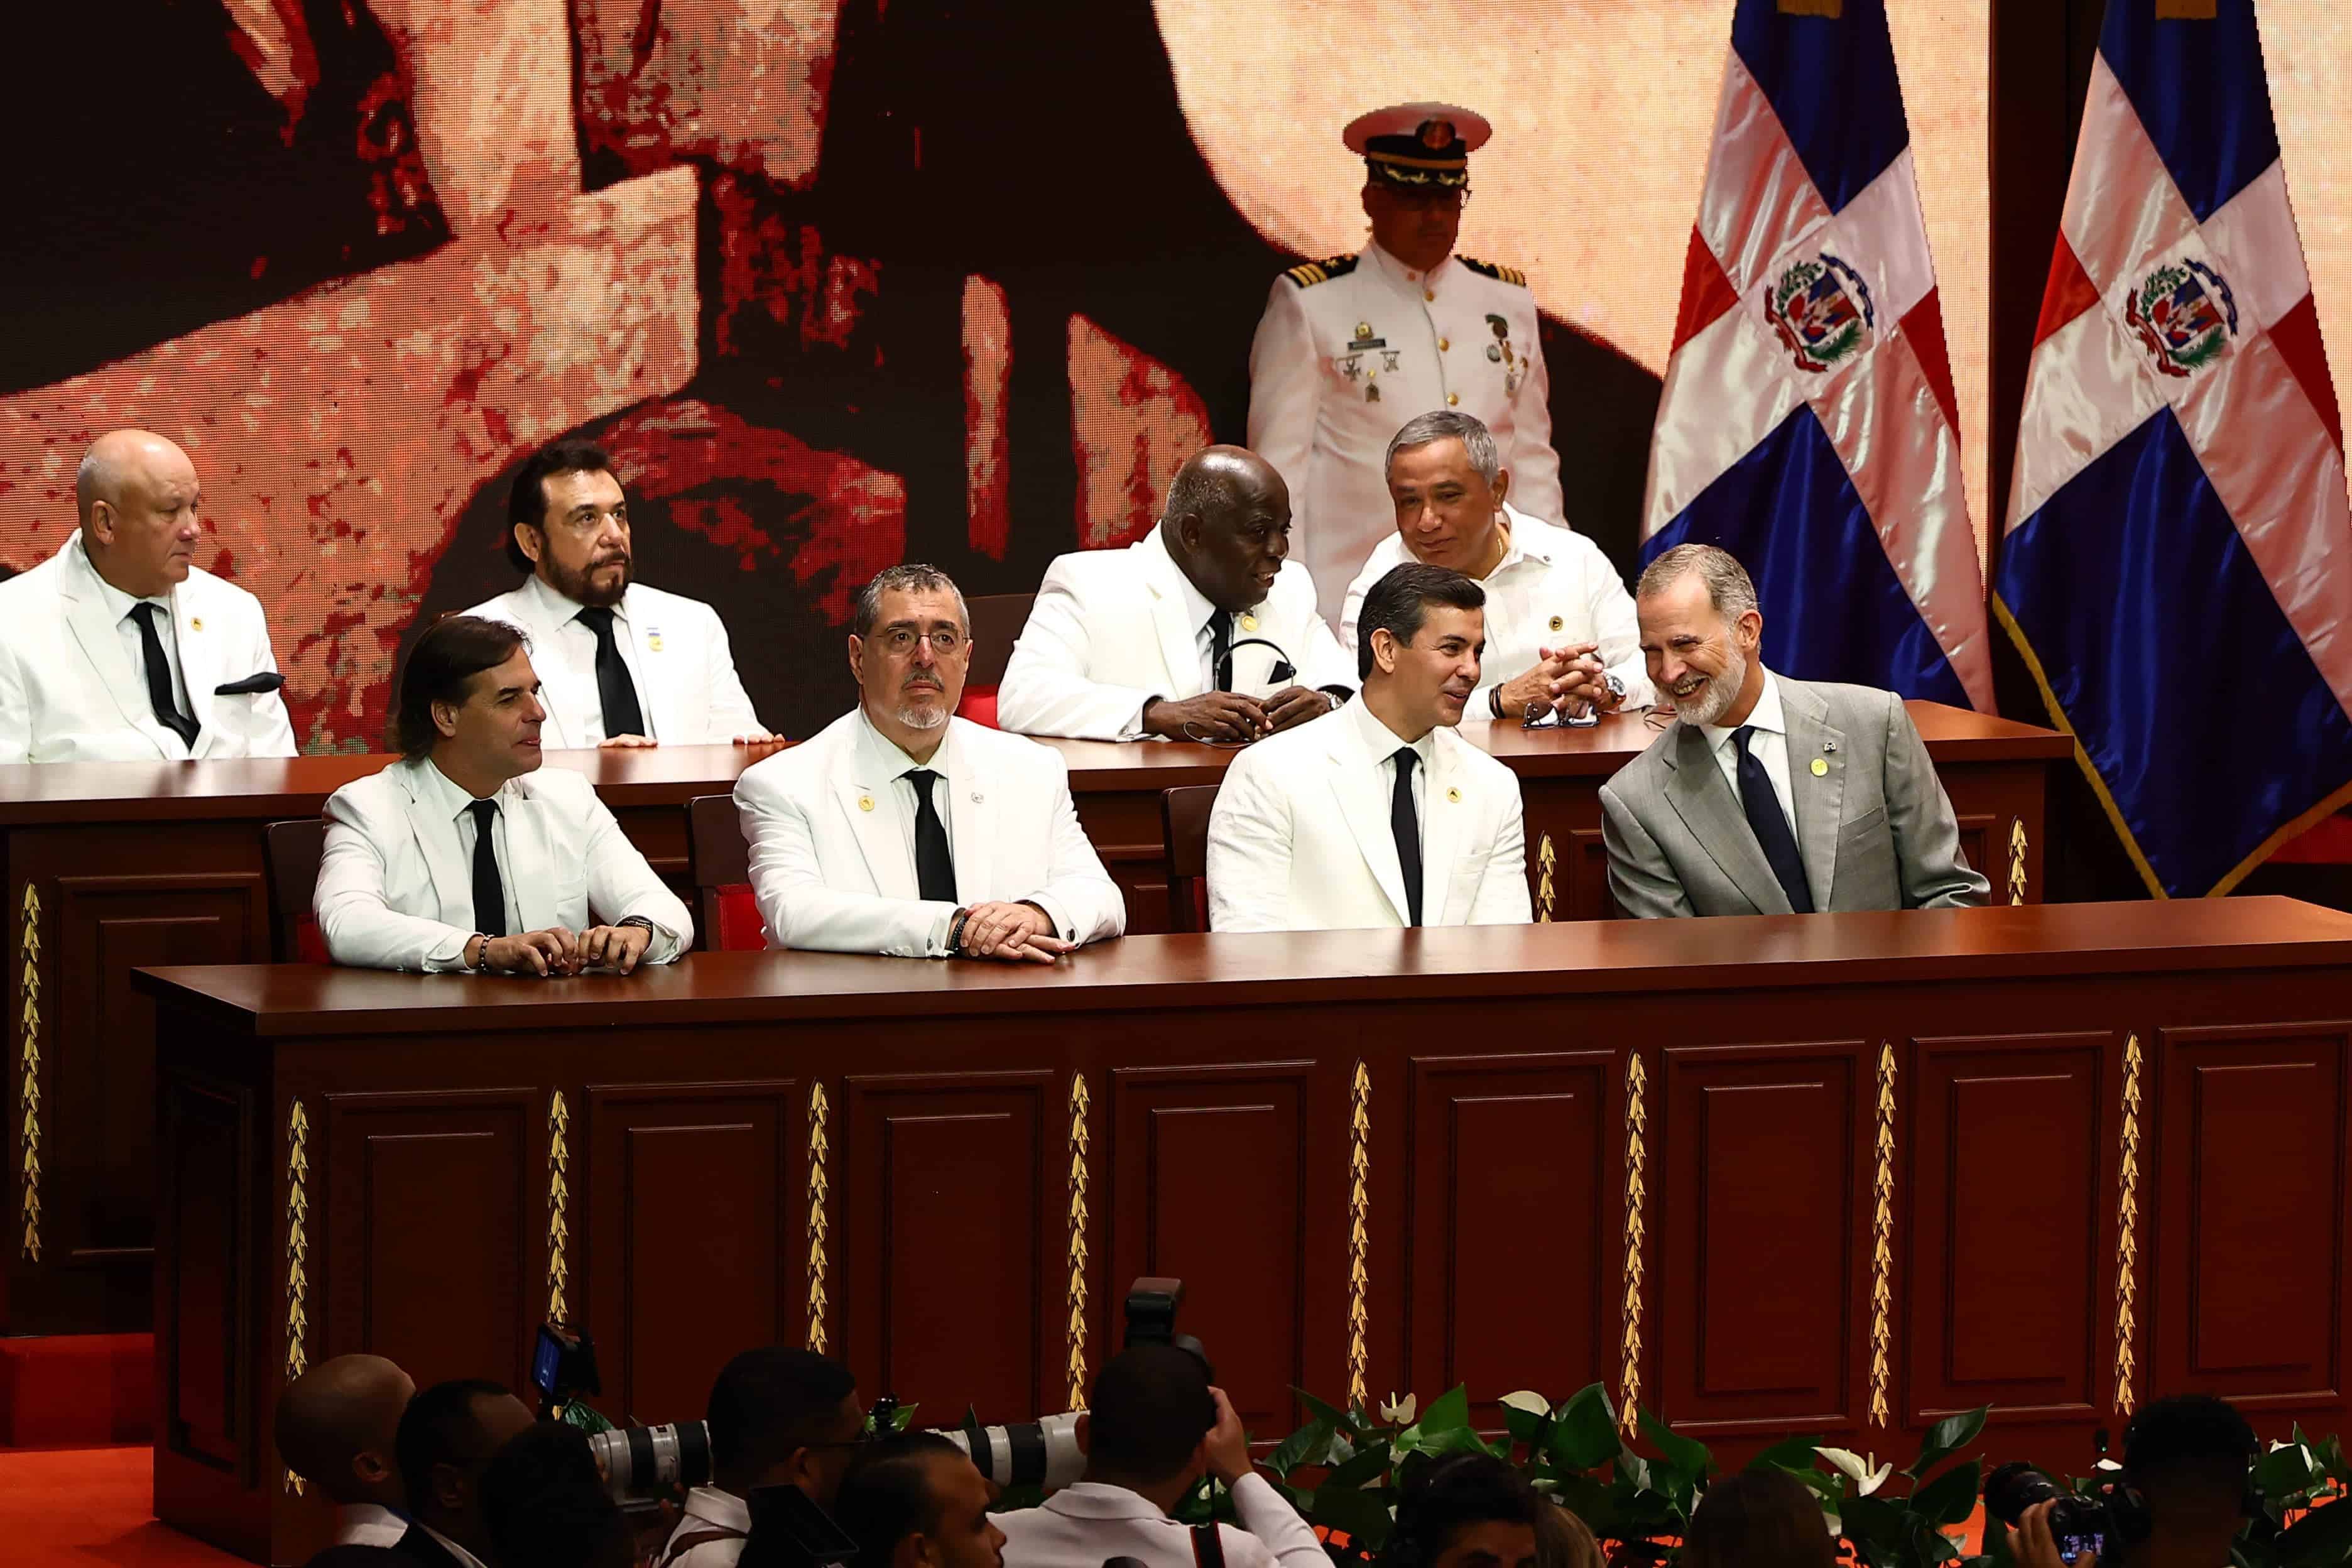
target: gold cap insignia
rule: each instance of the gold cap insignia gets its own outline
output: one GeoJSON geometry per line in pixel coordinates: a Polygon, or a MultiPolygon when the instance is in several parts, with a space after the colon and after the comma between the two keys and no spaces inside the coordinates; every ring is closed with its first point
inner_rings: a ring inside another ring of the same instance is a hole
{"type": "Polygon", "coordinates": [[[1433,151],[1442,151],[1452,145],[1455,140],[1454,125],[1451,121],[1440,119],[1423,122],[1420,129],[1419,139],[1423,146],[1433,151]]]}

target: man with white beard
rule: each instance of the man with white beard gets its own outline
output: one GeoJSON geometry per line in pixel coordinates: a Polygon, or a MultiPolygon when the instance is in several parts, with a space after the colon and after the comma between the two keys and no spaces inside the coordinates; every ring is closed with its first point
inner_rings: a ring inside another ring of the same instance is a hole
{"type": "Polygon", "coordinates": [[[1676,722],[1601,790],[1612,893],[1623,914],[1643,918],[1981,906],[1990,885],[1962,857],[1955,814],[1900,697],[1874,688],[1798,681],[1774,675],[1759,658],[1763,623],[1752,581],[1736,558],[1714,545],[1686,544],[1663,552],[1642,575],[1634,595],[1643,653],[1660,701],[1673,704],[1676,722]]]}
{"type": "Polygon", "coordinates": [[[957,585],[934,567],[910,563],[885,570],[856,595],[846,651],[862,695],[859,706],[805,742],[746,769],[733,791],[749,851],[749,875],[772,947],[1050,964],[1085,944],[1124,932],[1124,900],[1078,824],[1061,753],[1033,741],[953,718],[968,672],[971,646],[968,611],[957,585]]]}

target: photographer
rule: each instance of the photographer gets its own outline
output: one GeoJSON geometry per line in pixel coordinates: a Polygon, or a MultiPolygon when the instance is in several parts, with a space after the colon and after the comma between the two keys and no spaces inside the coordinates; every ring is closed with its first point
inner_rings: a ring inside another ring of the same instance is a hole
{"type": "Polygon", "coordinates": [[[963,1450],[937,1433],[918,1432],[885,1440],[857,1453],[835,1498],[834,1520],[857,1546],[857,1568],[1002,1568],[1005,1537],[988,1512],[990,1487],[963,1450]]]}
{"type": "Polygon", "coordinates": [[[631,1568],[632,1544],[618,1505],[605,1484],[583,1432],[560,1422],[542,1420],[510,1438],[482,1472],[482,1512],[499,1568],[631,1568]]]}
{"type": "Polygon", "coordinates": [[[707,1412],[714,1483],[689,1490],[684,1514],[655,1563],[655,1568],[735,1568],[751,1526],[748,1496],[762,1485],[793,1485],[823,1508],[830,1506],[866,1421],[852,1373],[839,1363],[796,1347],[772,1346],[744,1352],[725,1364],[713,1384],[707,1412]]]}
{"type": "Polygon", "coordinates": [[[1228,1487],[1244,1529],[1221,1525],[1202,1550],[1204,1556],[1220,1549],[1228,1568],[1328,1568],[1328,1561],[1310,1528],[1251,1465],[1246,1436],[1224,1393],[1211,1386],[1205,1363],[1192,1352],[1164,1344],[1138,1346],[1109,1359],[1095,1381],[1088,1410],[1076,1429],[1088,1460],[1082,1480],[1050,1496],[1041,1507],[1000,1515],[1005,1568],[1098,1568],[1111,1557],[1130,1557],[1148,1568],[1192,1568],[1197,1560],[1194,1533],[1168,1516],[1206,1472],[1228,1487]]]}
{"type": "Polygon", "coordinates": [[[1381,1568],[1537,1568],[1538,1549],[1538,1522],[1540,1510],[1551,1506],[1508,1463],[1484,1453],[1458,1453],[1409,1462],[1402,1475],[1393,1530],[1381,1557],[1381,1568]]]}
{"type": "Polygon", "coordinates": [[[414,1395],[400,1419],[395,1438],[396,1456],[414,1521],[394,1549],[409,1559],[438,1568],[483,1568],[496,1558],[482,1511],[480,1475],[508,1441],[534,1424],[529,1409],[500,1384],[478,1380],[458,1380],[436,1384],[414,1395]]]}
{"type": "MultiPolygon", "coordinates": [[[[2256,1501],[2250,1471],[2261,1450],[2254,1433],[2234,1405],[2210,1395],[2179,1395],[2152,1401],[2135,1414],[2126,1430],[2122,1471],[2105,1498],[2108,1535],[2105,1558],[2115,1568],[2216,1568],[2231,1561],[2232,1545],[2256,1501]]],[[[2065,1568],[2050,1517],[2065,1501],[2053,1499],[2023,1510],[2011,1545],[2019,1568],[2065,1568]]],[[[2096,1568],[2101,1555],[2086,1550],[2072,1568],[2096,1568]]]]}

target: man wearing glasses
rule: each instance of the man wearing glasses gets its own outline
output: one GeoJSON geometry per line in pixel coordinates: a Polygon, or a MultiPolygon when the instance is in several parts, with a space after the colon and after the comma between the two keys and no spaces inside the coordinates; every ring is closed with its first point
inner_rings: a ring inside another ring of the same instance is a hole
{"type": "Polygon", "coordinates": [[[862,695],[858,707],[804,743],[746,769],[733,791],[749,850],[750,878],[772,945],[787,948],[1050,963],[1084,944],[1124,932],[1124,900],[1079,826],[1061,755],[1031,741],[954,718],[971,655],[970,620],[961,591],[936,567],[908,563],[883,572],[857,595],[846,652],[862,695]]]}
{"type": "Polygon", "coordinates": [[[1366,113],[1346,127],[1345,143],[1367,161],[1361,198],[1372,237],[1364,251],[1299,265],[1276,279],[1252,347],[1248,445],[1279,469],[1290,488],[1298,552],[1316,582],[1319,610],[1336,625],[1348,586],[1394,517],[1382,462],[1389,437],[1403,421],[1435,408],[1475,415],[1493,434],[1513,479],[1513,502],[1538,518],[1562,516],[1558,458],[1553,449],[1538,310],[1522,272],[1453,254],[1469,190],[1466,157],[1488,140],[1492,128],[1474,111],[1441,103],[1410,103],[1366,113]]]}
{"type": "Polygon", "coordinates": [[[516,626],[530,637],[542,686],[544,743],[550,749],[759,742],[774,739],[761,722],[737,673],[726,629],[712,607],[701,602],[635,584],[626,497],[606,454],[589,442],[571,438],[541,449],[518,470],[509,496],[506,553],[516,569],[528,574],[520,585],[464,613],[516,626]]]}

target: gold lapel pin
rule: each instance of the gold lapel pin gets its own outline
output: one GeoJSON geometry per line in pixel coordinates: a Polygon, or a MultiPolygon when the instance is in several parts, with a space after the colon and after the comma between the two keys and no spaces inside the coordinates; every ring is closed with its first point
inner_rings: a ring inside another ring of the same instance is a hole
{"type": "Polygon", "coordinates": [[[1258,624],[1256,617],[1253,615],[1244,615],[1240,619],[1239,624],[1242,631],[1254,633],[1257,629],[1258,624]]]}
{"type": "Polygon", "coordinates": [[[661,636],[657,631],[649,633],[647,639],[648,652],[658,653],[663,651],[663,644],[661,636]]]}
{"type": "Polygon", "coordinates": [[[204,629],[204,623],[201,617],[193,617],[190,624],[192,631],[201,633],[204,629]]]}
{"type": "Polygon", "coordinates": [[[1462,798],[1458,787],[1449,787],[1447,791],[1447,798],[1450,803],[1458,804],[1462,798]]]}
{"type": "Polygon", "coordinates": [[[859,809],[863,812],[872,812],[875,808],[875,803],[871,795],[861,795],[858,800],[859,809]]]}
{"type": "Polygon", "coordinates": [[[1811,774],[1816,777],[1825,776],[1829,770],[1826,761],[1818,757],[1812,760],[1811,766],[1811,774]]]}
{"type": "Polygon", "coordinates": [[[1555,616],[1550,618],[1549,625],[1549,630],[1557,633],[1563,629],[1564,620],[1562,616],[1555,616]]]}

